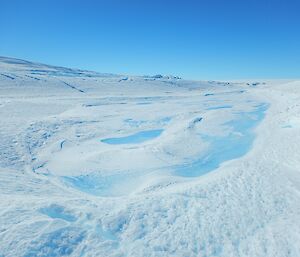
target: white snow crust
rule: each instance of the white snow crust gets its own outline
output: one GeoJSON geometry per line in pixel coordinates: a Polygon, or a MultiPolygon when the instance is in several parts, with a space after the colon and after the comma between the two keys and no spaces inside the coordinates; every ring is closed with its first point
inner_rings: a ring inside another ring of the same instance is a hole
{"type": "Polygon", "coordinates": [[[0,56],[0,257],[69,256],[150,256],[180,256],[273,257],[300,256],[300,80],[274,80],[233,82],[203,81],[187,81],[174,76],[126,76],[93,72],[46,65],[0,56]]]}

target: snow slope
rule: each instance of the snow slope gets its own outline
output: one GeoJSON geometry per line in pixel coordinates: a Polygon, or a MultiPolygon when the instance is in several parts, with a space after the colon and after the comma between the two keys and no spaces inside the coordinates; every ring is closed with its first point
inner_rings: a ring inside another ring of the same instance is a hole
{"type": "Polygon", "coordinates": [[[173,256],[300,256],[300,146],[300,81],[287,80],[234,82],[200,81],[188,81],[172,76],[128,76],[109,74],[52,66],[4,57],[0,58],[0,256],[173,256]]]}

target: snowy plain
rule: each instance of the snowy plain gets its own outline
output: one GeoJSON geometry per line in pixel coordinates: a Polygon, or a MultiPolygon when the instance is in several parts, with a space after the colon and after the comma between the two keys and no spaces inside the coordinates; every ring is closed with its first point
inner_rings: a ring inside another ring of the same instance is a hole
{"type": "Polygon", "coordinates": [[[67,256],[200,256],[249,256],[296,257],[300,255],[300,80],[274,80],[230,82],[206,81],[190,81],[172,76],[127,76],[101,73],[46,65],[0,56],[0,257],[67,256]]]}

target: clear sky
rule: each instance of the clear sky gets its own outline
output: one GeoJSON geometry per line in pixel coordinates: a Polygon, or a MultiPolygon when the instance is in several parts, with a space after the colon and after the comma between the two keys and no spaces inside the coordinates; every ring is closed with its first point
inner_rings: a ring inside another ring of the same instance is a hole
{"type": "Polygon", "coordinates": [[[0,0],[0,55],[36,61],[50,64],[88,69],[104,72],[141,75],[146,74],[171,74],[193,79],[230,79],[253,78],[300,78],[300,0],[200,0],[196,1],[184,0],[75,0],[0,0]]]}

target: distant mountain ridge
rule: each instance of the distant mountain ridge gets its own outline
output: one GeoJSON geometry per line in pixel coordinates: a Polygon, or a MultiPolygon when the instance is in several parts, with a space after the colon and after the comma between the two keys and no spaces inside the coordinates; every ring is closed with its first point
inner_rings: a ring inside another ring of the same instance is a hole
{"type": "MultiPolygon", "coordinates": [[[[117,74],[111,73],[104,73],[83,69],[73,68],[69,68],[61,66],[51,65],[46,64],[37,62],[33,62],[21,59],[8,57],[0,56],[0,70],[4,66],[6,66],[5,69],[23,71],[31,72],[32,74],[45,75],[62,76],[60,75],[67,76],[75,76],[82,77],[80,76],[89,77],[123,77],[128,75],[117,74]]],[[[147,79],[181,79],[180,77],[171,75],[165,75],[157,74],[155,75],[133,76],[130,77],[141,77],[147,79]]]]}

